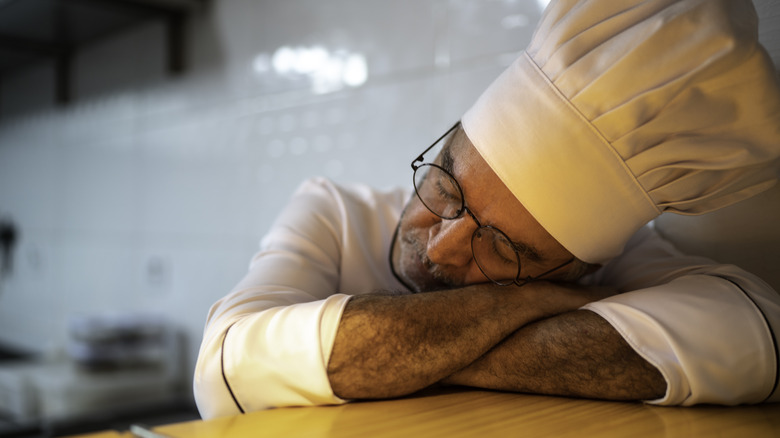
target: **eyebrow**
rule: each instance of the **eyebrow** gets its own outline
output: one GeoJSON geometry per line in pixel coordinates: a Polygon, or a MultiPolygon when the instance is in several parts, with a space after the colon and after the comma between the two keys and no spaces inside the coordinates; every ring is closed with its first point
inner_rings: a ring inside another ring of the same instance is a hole
{"type": "Polygon", "coordinates": [[[442,166],[445,170],[451,174],[455,173],[454,172],[454,159],[450,151],[451,147],[451,141],[449,138],[447,142],[444,146],[441,153],[442,161],[442,166]]]}
{"type": "MultiPolygon", "coordinates": [[[[510,240],[510,242],[515,249],[522,255],[533,262],[543,262],[545,259],[536,248],[523,242],[517,242],[510,240]]],[[[441,152],[441,157],[442,161],[441,164],[442,168],[452,175],[454,176],[454,166],[455,160],[451,152],[451,142],[454,136],[448,139],[441,152]]],[[[465,202],[465,193],[464,195],[464,204],[465,202]]]]}

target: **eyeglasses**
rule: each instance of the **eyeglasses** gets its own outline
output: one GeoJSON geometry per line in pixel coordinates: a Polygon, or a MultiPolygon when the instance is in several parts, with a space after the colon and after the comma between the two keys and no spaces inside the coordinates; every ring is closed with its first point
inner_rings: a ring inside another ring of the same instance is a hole
{"type": "Polygon", "coordinates": [[[471,247],[474,260],[485,277],[495,284],[505,286],[513,284],[521,286],[531,281],[537,280],[573,262],[574,258],[535,277],[528,276],[521,279],[521,255],[524,251],[511,241],[505,233],[491,225],[483,225],[465,203],[463,190],[453,175],[440,164],[443,154],[439,154],[435,163],[424,163],[424,155],[446,138],[444,145],[445,149],[450,141],[450,134],[460,126],[458,122],[417,157],[411,164],[414,173],[413,178],[415,191],[420,201],[431,213],[445,220],[454,220],[461,217],[465,211],[478,226],[471,237],[471,247]]]}

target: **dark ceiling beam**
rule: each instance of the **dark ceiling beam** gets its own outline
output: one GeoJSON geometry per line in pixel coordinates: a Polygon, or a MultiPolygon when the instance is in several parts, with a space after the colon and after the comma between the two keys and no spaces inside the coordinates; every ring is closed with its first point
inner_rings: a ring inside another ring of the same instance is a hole
{"type": "Polygon", "coordinates": [[[37,40],[19,37],[0,33],[0,48],[6,50],[33,54],[47,57],[56,56],[65,52],[69,49],[64,44],[44,42],[37,40]]]}
{"type": "Polygon", "coordinates": [[[0,12],[5,8],[17,1],[20,1],[18,0],[0,0],[0,12]]]}
{"type": "Polygon", "coordinates": [[[181,74],[185,69],[185,47],[186,42],[185,33],[185,18],[184,14],[176,14],[174,15],[169,15],[166,19],[167,64],[168,71],[172,74],[181,74]]]}
{"type": "Polygon", "coordinates": [[[182,1],[154,2],[146,0],[58,0],[65,3],[86,5],[105,10],[113,10],[119,13],[130,13],[158,18],[164,20],[166,28],[167,69],[170,74],[179,74],[185,70],[185,20],[187,13],[202,5],[203,1],[182,1]]]}
{"type": "MultiPolygon", "coordinates": [[[[56,102],[61,105],[67,104],[72,98],[71,87],[73,55],[78,46],[89,41],[80,41],[78,45],[70,39],[66,16],[67,4],[80,4],[103,10],[112,10],[118,13],[135,14],[140,18],[163,19],[166,29],[167,67],[169,74],[179,74],[185,70],[185,15],[205,3],[201,0],[184,0],[161,2],[153,2],[142,0],[54,0],[54,26],[58,42],[47,42],[0,33],[0,49],[35,55],[53,60],[55,67],[55,82],[56,102]]],[[[11,0],[6,3],[0,3],[0,6],[13,4],[15,0],[11,0]]]]}
{"type": "Polygon", "coordinates": [[[43,42],[36,40],[24,38],[8,35],[0,34],[0,49],[16,52],[35,55],[53,60],[55,67],[55,89],[56,95],[55,99],[58,104],[67,104],[71,98],[70,84],[72,57],[74,48],[64,44],[43,42]]]}
{"type": "Polygon", "coordinates": [[[156,2],[140,0],[61,0],[70,3],[77,3],[89,5],[103,9],[113,9],[122,12],[126,12],[155,15],[159,16],[171,14],[183,14],[194,9],[195,2],[156,2]]]}
{"type": "Polygon", "coordinates": [[[66,7],[63,0],[55,0],[54,7],[54,19],[55,33],[60,42],[67,45],[65,51],[55,55],[55,100],[58,105],[65,105],[70,103],[72,95],[72,75],[73,53],[74,47],[71,43],[69,26],[67,24],[67,16],[66,7]]]}

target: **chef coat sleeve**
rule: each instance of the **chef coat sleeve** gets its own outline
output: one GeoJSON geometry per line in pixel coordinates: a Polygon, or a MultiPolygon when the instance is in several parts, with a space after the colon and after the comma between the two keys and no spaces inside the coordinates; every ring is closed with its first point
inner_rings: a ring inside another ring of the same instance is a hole
{"type": "Polygon", "coordinates": [[[319,180],[310,180],[301,186],[262,242],[260,251],[252,260],[249,272],[231,293],[213,305],[209,313],[195,370],[194,383],[195,400],[203,419],[258,410],[271,407],[332,404],[344,403],[331,390],[326,370],[331,348],[343,309],[350,297],[337,293],[340,252],[339,216],[341,205],[328,185],[319,180]]]}
{"type": "Polygon", "coordinates": [[[718,265],[708,259],[683,255],[648,226],[637,235],[625,254],[606,267],[601,279],[604,284],[614,284],[626,292],[582,307],[604,317],[639,354],[660,371],[667,383],[667,391],[664,397],[648,402],[661,405],[691,405],[705,403],[731,405],[780,400],[778,392],[778,354],[777,335],[780,331],[780,296],[769,285],[750,273],[731,265],[718,265]]]}

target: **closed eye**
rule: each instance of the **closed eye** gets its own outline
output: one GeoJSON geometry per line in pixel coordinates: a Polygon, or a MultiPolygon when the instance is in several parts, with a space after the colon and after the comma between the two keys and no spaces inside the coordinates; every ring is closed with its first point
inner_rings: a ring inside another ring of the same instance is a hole
{"type": "Polygon", "coordinates": [[[517,254],[511,245],[511,243],[498,233],[494,233],[494,238],[491,247],[492,252],[499,258],[500,258],[502,263],[508,265],[513,265],[517,263],[517,254]]]}
{"type": "Polygon", "coordinates": [[[461,200],[460,192],[456,186],[454,185],[454,181],[446,176],[443,172],[439,172],[441,173],[435,184],[436,189],[440,197],[445,200],[459,203],[461,200]]]}

